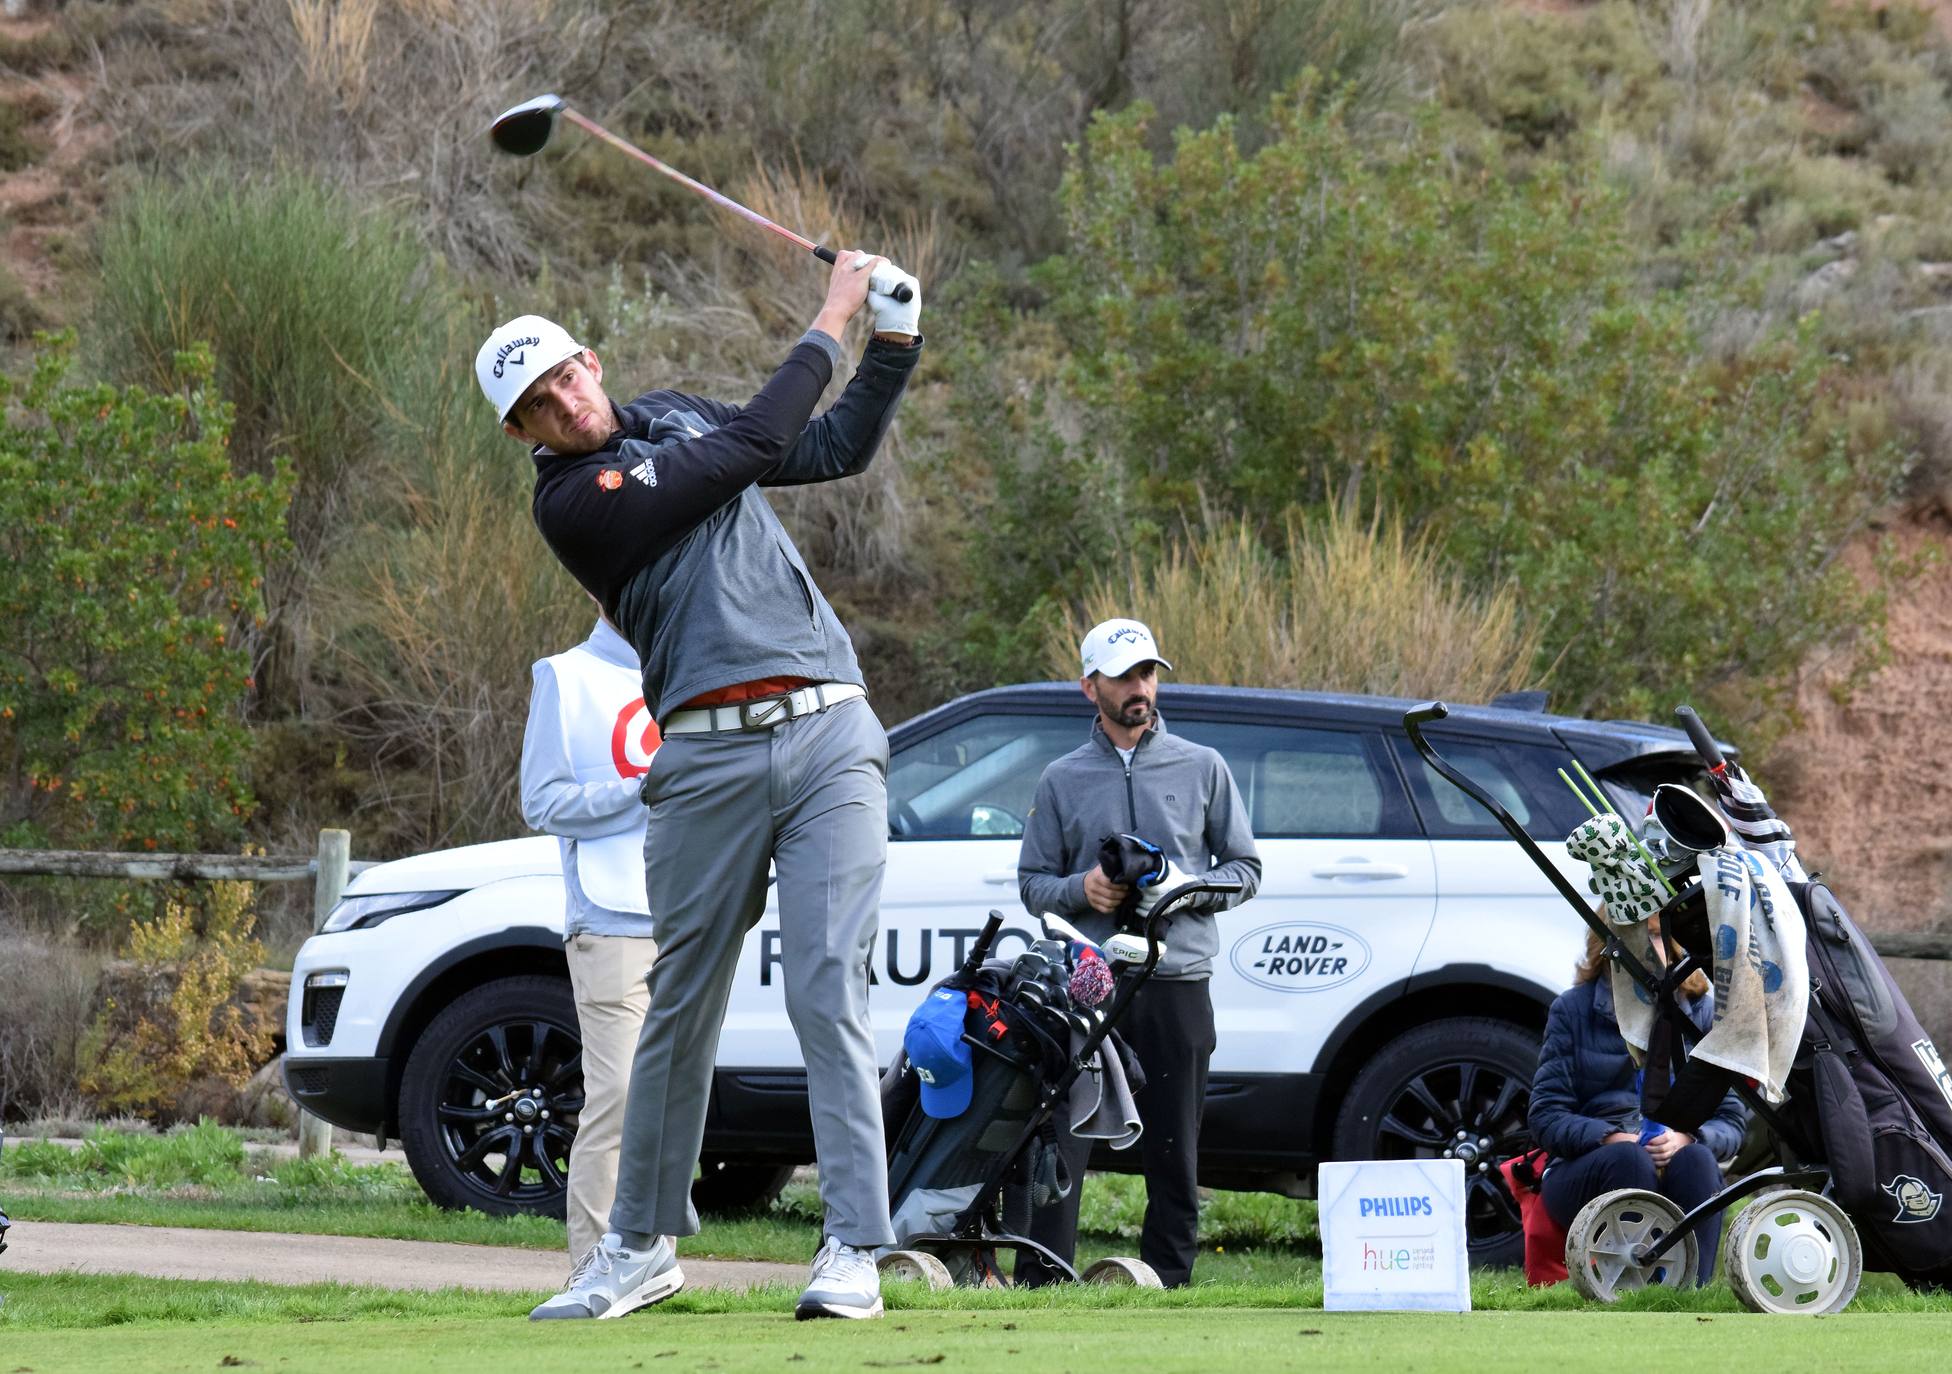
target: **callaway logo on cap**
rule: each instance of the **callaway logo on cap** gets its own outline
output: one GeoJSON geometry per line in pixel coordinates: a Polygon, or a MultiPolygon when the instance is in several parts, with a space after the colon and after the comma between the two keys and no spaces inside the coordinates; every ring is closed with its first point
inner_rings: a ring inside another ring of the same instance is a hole
{"type": "Polygon", "coordinates": [[[1083,678],[1098,672],[1111,677],[1121,676],[1135,666],[1148,661],[1156,662],[1163,668],[1171,670],[1172,665],[1159,654],[1154,638],[1149,628],[1139,621],[1127,619],[1112,619],[1095,626],[1083,639],[1080,648],[1083,678]]]}
{"type": "Polygon", "coordinates": [[[584,350],[562,327],[543,317],[525,314],[496,327],[478,352],[476,362],[477,380],[499,419],[506,421],[520,397],[535,380],[562,361],[584,350]]]}

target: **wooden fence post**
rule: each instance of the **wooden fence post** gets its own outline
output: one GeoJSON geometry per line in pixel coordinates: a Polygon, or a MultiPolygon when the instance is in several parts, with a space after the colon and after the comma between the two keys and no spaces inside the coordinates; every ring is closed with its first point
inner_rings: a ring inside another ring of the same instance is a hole
{"type": "MultiPolygon", "coordinates": [[[[338,902],[349,877],[350,833],[342,829],[324,829],[319,832],[314,895],[314,933],[322,927],[333,906],[338,902]]],[[[301,1110],[299,1120],[299,1154],[302,1159],[330,1153],[332,1131],[331,1124],[301,1110]]],[[[291,996],[303,996],[303,988],[293,987],[291,996]]]]}

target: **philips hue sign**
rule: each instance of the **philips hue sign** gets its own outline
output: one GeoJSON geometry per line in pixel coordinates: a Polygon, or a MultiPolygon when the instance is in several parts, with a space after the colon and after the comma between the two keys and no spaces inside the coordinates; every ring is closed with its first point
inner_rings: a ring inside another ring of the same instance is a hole
{"type": "Polygon", "coordinates": [[[1324,1255],[1324,1309],[1470,1311],[1468,1248],[1464,1214],[1464,1165],[1453,1159],[1323,1163],[1318,1174],[1319,1221],[1324,1255]]]}

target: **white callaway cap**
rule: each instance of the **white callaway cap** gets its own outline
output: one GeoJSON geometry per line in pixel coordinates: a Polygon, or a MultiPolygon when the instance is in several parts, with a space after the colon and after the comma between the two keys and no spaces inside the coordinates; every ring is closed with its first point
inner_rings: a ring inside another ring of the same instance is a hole
{"type": "Polygon", "coordinates": [[[497,327],[482,346],[476,358],[477,380],[499,419],[505,420],[528,386],[550,369],[583,349],[560,325],[540,316],[524,314],[497,327]]]}
{"type": "Polygon", "coordinates": [[[1080,645],[1082,676],[1088,677],[1095,672],[1114,677],[1120,676],[1138,664],[1153,660],[1170,671],[1172,665],[1160,656],[1152,633],[1142,622],[1129,619],[1113,619],[1101,623],[1088,632],[1080,645]]]}

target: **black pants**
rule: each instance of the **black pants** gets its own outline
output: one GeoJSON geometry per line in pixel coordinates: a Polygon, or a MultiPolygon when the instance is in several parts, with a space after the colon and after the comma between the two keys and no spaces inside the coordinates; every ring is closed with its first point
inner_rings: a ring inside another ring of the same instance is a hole
{"type": "MultiPolygon", "coordinates": [[[[1196,1182],[1199,1132],[1210,1060],[1216,1041],[1209,982],[1200,980],[1149,982],[1138,992],[1116,1028],[1138,1056],[1147,1083],[1134,1096],[1143,1129],[1138,1145],[1146,1183],[1147,1201],[1139,1254],[1169,1289],[1189,1282],[1197,1248],[1198,1195],[1196,1182]]],[[[1069,1197],[1034,1212],[1028,1235],[1070,1262],[1074,1257],[1084,1174],[1092,1142],[1073,1137],[1060,1120],[1059,1143],[1075,1184],[1069,1197]]],[[[1017,1282],[1033,1286],[1054,1277],[1042,1264],[1024,1258],[1017,1267],[1017,1282]]]]}
{"type": "MultiPolygon", "coordinates": [[[[1540,1191],[1548,1212],[1563,1231],[1586,1203],[1608,1191],[1632,1188],[1659,1192],[1687,1212],[1711,1196],[1723,1186],[1720,1167],[1709,1148],[1695,1142],[1677,1153],[1660,1174],[1643,1146],[1633,1142],[1616,1142],[1574,1159],[1555,1161],[1547,1171],[1540,1191]]],[[[1712,1277],[1724,1218],[1718,1212],[1695,1230],[1699,1245],[1699,1280],[1705,1284],[1712,1277]]]]}

